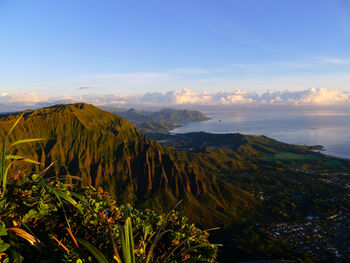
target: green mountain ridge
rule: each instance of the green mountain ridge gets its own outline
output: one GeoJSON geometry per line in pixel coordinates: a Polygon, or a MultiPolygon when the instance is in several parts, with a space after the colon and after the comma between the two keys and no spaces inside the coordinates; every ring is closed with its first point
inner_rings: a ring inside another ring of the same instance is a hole
{"type": "MultiPolygon", "coordinates": [[[[245,207],[255,207],[259,202],[255,197],[231,184],[206,173],[206,168],[198,164],[198,157],[192,153],[178,151],[160,145],[141,134],[128,122],[117,115],[100,110],[91,105],[83,104],[58,105],[43,109],[25,112],[23,120],[14,132],[12,139],[17,140],[25,138],[52,138],[40,143],[21,146],[17,154],[36,159],[47,166],[52,162],[56,163],[48,176],[69,174],[78,176],[95,186],[102,186],[120,201],[124,203],[128,202],[139,207],[151,207],[161,211],[167,211],[178,199],[184,199],[183,212],[195,222],[208,225],[223,224],[244,218],[250,211],[245,207]]],[[[0,119],[1,140],[19,115],[9,115],[0,119]]]]}

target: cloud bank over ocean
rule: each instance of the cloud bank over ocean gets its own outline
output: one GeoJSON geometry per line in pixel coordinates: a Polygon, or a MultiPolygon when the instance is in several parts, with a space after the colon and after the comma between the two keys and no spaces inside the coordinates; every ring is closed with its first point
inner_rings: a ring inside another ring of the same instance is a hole
{"type": "Polygon", "coordinates": [[[236,90],[229,92],[224,91],[215,93],[207,92],[198,92],[185,88],[180,90],[176,90],[164,93],[156,92],[149,92],[142,95],[113,94],[103,95],[89,94],[78,96],[61,95],[60,97],[54,97],[50,98],[34,93],[18,93],[14,94],[8,93],[0,93],[0,111],[9,111],[31,107],[33,108],[63,103],[85,102],[97,105],[122,106],[134,105],[147,106],[162,106],[211,105],[215,106],[230,105],[234,106],[238,105],[242,106],[247,105],[270,105],[293,106],[350,106],[350,93],[340,90],[321,88],[315,88],[299,91],[288,90],[280,91],[269,90],[262,93],[251,92],[244,90],[236,90]]]}
{"type": "Polygon", "coordinates": [[[228,105],[261,104],[266,104],[295,105],[295,106],[304,105],[328,106],[333,105],[345,104],[350,102],[350,95],[344,91],[336,90],[331,90],[324,88],[313,88],[308,90],[298,91],[293,91],[289,90],[281,91],[275,91],[271,90],[260,94],[243,90],[237,90],[230,92],[224,92],[212,93],[206,92],[198,93],[188,89],[179,90],[165,93],[166,94],[156,93],[147,93],[141,98],[141,102],[164,103],[175,105],[186,105],[190,104],[201,105],[228,105]]]}

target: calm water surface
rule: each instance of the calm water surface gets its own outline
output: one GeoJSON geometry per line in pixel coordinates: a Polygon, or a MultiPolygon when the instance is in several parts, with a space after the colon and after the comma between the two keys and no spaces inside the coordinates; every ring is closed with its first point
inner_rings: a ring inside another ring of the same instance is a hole
{"type": "Polygon", "coordinates": [[[339,111],[278,111],[239,111],[236,110],[232,111],[222,111],[204,112],[211,120],[203,122],[190,122],[172,132],[183,133],[197,131],[203,131],[215,133],[232,133],[236,132],[253,135],[264,135],[287,143],[303,145],[323,145],[325,149],[324,153],[345,158],[350,158],[350,113],[339,111]]]}

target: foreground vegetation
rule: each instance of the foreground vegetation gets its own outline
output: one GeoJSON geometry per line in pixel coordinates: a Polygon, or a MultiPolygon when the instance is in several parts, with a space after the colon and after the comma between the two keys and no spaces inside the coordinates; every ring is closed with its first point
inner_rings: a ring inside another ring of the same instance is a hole
{"type": "Polygon", "coordinates": [[[97,262],[101,263],[110,262],[126,263],[139,262],[213,262],[217,253],[217,246],[209,243],[208,238],[208,230],[202,231],[189,222],[187,218],[179,215],[173,209],[165,216],[148,209],[142,210],[135,209],[129,205],[120,205],[101,188],[96,189],[76,177],[46,177],[49,167],[37,174],[32,174],[31,170],[19,171],[13,175],[8,173],[10,167],[17,162],[37,163],[36,161],[13,154],[12,148],[18,144],[38,141],[42,139],[18,140],[7,147],[6,138],[2,150],[0,161],[1,196],[0,201],[0,261],[5,263],[10,262],[97,262]],[[78,181],[80,184],[64,183],[68,181],[78,181]]]}

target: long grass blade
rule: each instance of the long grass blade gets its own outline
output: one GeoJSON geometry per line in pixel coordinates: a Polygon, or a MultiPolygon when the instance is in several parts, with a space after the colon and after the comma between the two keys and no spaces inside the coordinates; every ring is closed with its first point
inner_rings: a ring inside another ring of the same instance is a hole
{"type": "Polygon", "coordinates": [[[43,163],[41,163],[31,159],[16,155],[6,155],[5,159],[8,160],[12,160],[23,161],[39,165],[43,163]]]}
{"type": "Polygon", "coordinates": [[[82,239],[76,238],[77,242],[84,247],[94,256],[98,263],[109,263],[109,262],[102,252],[99,250],[94,246],[88,242],[82,239]]]}
{"type": "Polygon", "coordinates": [[[21,220],[20,221],[21,225],[23,225],[30,233],[31,234],[36,238],[37,238],[33,232],[27,224],[21,220]]]}
{"type": "Polygon", "coordinates": [[[75,200],[69,195],[64,192],[54,189],[54,188],[47,184],[44,185],[51,190],[56,196],[63,199],[75,207],[82,213],[82,212],[81,208],[77,206],[77,201],[75,200]]]}
{"type": "MultiPolygon", "coordinates": [[[[6,138],[3,143],[1,154],[0,163],[0,175],[1,185],[2,189],[4,187],[3,183],[4,181],[3,179],[5,170],[6,154],[6,138]]],[[[3,196],[3,192],[4,193],[2,190],[1,196],[3,196]]]]}
{"type": "Polygon", "coordinates": [[[72,196],[78,199],[86,204],[88,204],[88,200],[81,195],[76,193],[72,191],[71,193],[70,191],[71,196],[72,196]]]}
{"type": "Polygon", "coordinates": [[[112,230],[110,226],[109,221],[107,210],[105,210],[106,218],[106,222],[109,234],[110,239],[113,247],[114,254],[113,258],[119,263],[122,263],[122,261],[119,253],[118,250],[116,243],[113,236],[112,230]]]}
{"type": "Polygon", "coordinates": [[[25,143],[36,142],[46,140],[50,140],[47,138],[37,138],[33,139],[27,139],[19,140],[11,144],[9,147],[10,148],[16,145],[25,143]]]}
{"type": "Polygon", "coordinates": [[[18,236],[24,239],[30,243],[31,245],[35,247],[41,251],[41,244],[40,240],[39,240],[32,235],[28,233],[24,230],[20,228],[14,227],[10,227],[12,228],[7,228],[7,231],[12,232],[13,232],[18,236]]]}
{"type": "Polygon", "coordinates": [[[133,240],[132,227],[131,219],[129,216],[126,220],[124,229],[125,233],[126,251],[126,263],[135,263],[134,244],[133,240]]]}
{"type": "MultiPolygon", "coordinates": [[[[2,184],[1,186],[2,188],[6,187],[6,182],[4,179],[5,168],[6,158],[6,154],[7,150],[6,145],[8,137],[12,132],[14,128],[15,128],[22,117],[24,113],[16,120],[16,121],[7,134],[4,140],[1,153],[0,164],[0,180],[2,184]]],[[[3,197],[5,193],[4,189],[2,189],[1,196],[2,197],[3,197]]],[[[7,181],[7,178],[6,179],[7,181]]]]}
{"type": "Polygon", "coordinates": [[[18,118],[14,124],[11,128],[6,137],[7,139],[8,137],[12,132],[13,130],[17,125],[19,121],[20,121],[24,114],[25,113],[22,113],[19,118],[18,118]]]}
{"type": "Polygon", "coordinates": [[[6,192],[7,186],[7,178],[8,172],[10,168],[14,163],[15,162],[11,162],[6,168],[3,174],[2,179],[2,188],[3,194],[2,192],[3,196],[6,192]]]}

